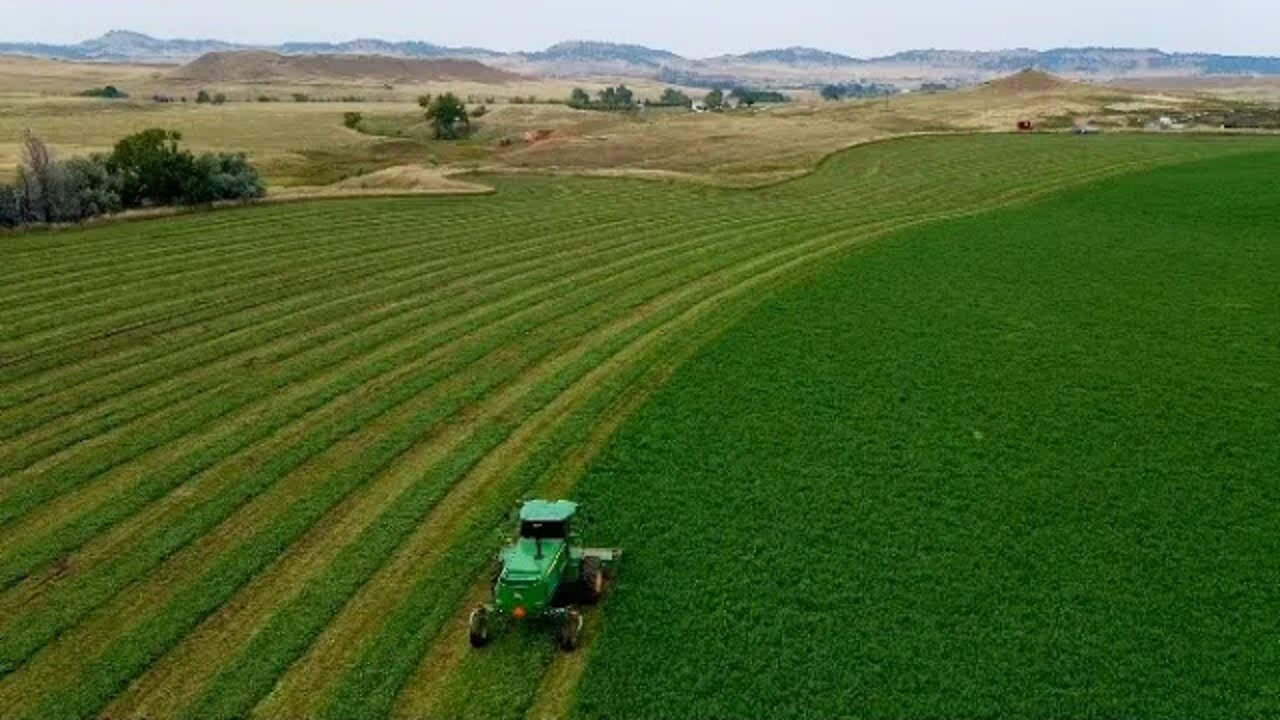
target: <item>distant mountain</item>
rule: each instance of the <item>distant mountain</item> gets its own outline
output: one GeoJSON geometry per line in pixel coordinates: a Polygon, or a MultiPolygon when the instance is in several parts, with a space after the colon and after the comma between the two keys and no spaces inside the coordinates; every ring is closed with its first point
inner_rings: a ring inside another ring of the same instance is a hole
{"type": "Polygon", "coordinates": [[[532,62],[597,62],[624,63],[658,68],[668,64],[685,62],[684,58],[672,52],[654,49],[638,45],[588,41],[570,41],[557,44],[539,52],[521,53],[523,57],[532,62]]]}
{"type": "Polygon", "coordinates": [[[861,62],[849,56],[808,47],[790,47],[786,48],[758,51],[737,55],[732,55],[725,58],[745,62],[769,63],[792,66],[807,65],[824,65],[835,66],[856,64],[861,62]]]}
{"type": "Polygon", "coordinates": [[[797,47],[763,50],[704,59],[689,59],[672,52],[638,45],[587,41],[565,42],[534,52],[504,52],[472,47],[453,47],[424,42],[395,42],[376,39],[359,39],[346,42],[290,42],[273,46],[250,46],[217,40],[161,39],[118,29],[98,38],[68,45],[33,43],[0,43],[0,52],[76,61],[186,63],[209,53],[242,50],[270,51],[282,55],[379,55],[409,59],[470,59],[518,73],[566,77],[633,77],[701,85],[729,85],[737,82],[796,86],[864,79],[903,81],[944,78],[973,83],[1028,67],[1076,78],[1104,79],[1148,75],[1179,76],[1222,75],[1280,75],[1280,58],[1196,53],[1167,53],[1154,49],[1082,47],[1045,50],[1016,49],[992,51],[913,50],[882,57],[860,59],[815,48],[797,47]]]}
{"type": "Polygon", "coordinates": [[[1057,74],[1083,76],[1121,76],[1174,74],[1197,75],[1263,75],[1280,74],[1280,57],[1236,56],[1201,53],[1166,53],[1157,49],[1082,47],[1078,48],[1059,48],[1043,51],[1024,49],[988,51],[914,50],[861,62],[885,64],[913,64],[925,67],[970,70],[992,73],[1006,73],[1029,67],[1057,74]]]}
{"type": "Polygon", "coordinates": [[[142,62],[190,59],[207,53],[238,48],[235,44],[214,40],[161,40],[143,34],[119,30],[113,30],[100,37],[71,45],[55,45],[32,43],[0,43],[0,52],[58,59],[86,61],[129,61],[142,62]]]}

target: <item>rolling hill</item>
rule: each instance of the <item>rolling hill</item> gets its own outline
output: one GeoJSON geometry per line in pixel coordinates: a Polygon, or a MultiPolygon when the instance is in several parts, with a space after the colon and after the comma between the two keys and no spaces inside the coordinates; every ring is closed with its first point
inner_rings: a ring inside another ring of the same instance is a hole
{"type": "Polygon", "coordinates": [[[317,55],[283,55],[266,51],[232,51],[208,53],[172,73],[174,79],[208,82],[246,82],[305,81],[315,79],[374,79],[384,81],[413,82],[452,80],[495,84],[521,80],[522,76],[467,59],[415,59],[377,55],[339,54],[317,55]]]}

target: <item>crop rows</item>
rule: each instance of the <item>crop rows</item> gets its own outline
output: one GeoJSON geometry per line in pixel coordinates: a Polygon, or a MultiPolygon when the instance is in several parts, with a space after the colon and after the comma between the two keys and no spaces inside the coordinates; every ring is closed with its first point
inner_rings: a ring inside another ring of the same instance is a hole
{"type": "MultiPolygon", "coordinates": [[[[607,179],[491,178],[499,193],[481,198],[345,201],[231,211],[5,239],[0,307],[0,703],[11,717],[238,717],[379,717],[429,706],[420,687],[467,689],[491,659],[461,658],[447,663],[452,681],[426,672],[448,654],[442,646],[492,547],[504,511],[516,498],[550,485],[567,492],[591,447],[690,353],[780,285],[791,284],[869,240],[905,227],[1030,199],[1104,175],[1257,148],[1256,139],[920,137],[836,155],[803,180],[748,193],[607,179]]],[[[508,692],[513,707],[528,703],[540,679],[535,672],[508,692]]]]}

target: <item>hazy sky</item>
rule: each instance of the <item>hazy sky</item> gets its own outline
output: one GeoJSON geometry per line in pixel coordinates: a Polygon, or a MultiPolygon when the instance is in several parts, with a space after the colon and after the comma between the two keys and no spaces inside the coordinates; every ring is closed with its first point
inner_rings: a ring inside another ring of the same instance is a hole
{"type": "Polygon", "coordinates": [[[0,40],[74,42],[118,27],[164,37],[208,37],[252,43],[272,43],[287,40],[340,40],[364,37],[424,40],[447,45],[474,45],[505,50],[538,49],[564,39],[596,39],[646,44],[697,57],[792,45],[809,45],[863,57],[912,48],[994,49],[1012,47],[1047,48],[1068,45],[1128,46],[1248,54],[1280,55],[1280,0],[893,0],[550,0],[367,0],[336,2],[305,0],[0,0],[0,40]]]}

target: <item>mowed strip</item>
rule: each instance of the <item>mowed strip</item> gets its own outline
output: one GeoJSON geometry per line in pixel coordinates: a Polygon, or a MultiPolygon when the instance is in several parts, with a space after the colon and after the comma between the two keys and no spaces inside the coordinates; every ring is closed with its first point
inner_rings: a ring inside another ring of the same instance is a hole
{"type": "MultiPolygon", "coordinates": [[[[153,675],[163,678],[170,674],[177,676],[174,681],[144,679],[135,691],[145,695],[143,688],[154,688],[169,703],[180,693],[174,686],[195,686],[202,675],[217,666],[194,660],[185,660],[186,656],[220,651],[200,650],[202,638],[223,645],[240,642],[258,629],[266,614],[300,588],[298,578],[321,568],[357,534],[373,523],[386,506],[401,495],[411,482],[423,482],[424,470],[442,462],[450,450],[469,438],[473,426],[492,414],[470,409],[444,433],[433,438],[401,459],[386,479],[375,484],[353,501],[354,507],[340,507],[328,523],[314,529],[318,543],[301,543],[282,559],[280,566],[272,569],[249,588],[247,597],[238,599],[211,620],[162,665],[182,668],[169,673],[159,666],[153,675]]],[[[685,243],[665,249],[664,256],[683,248],[685,253],[662,259],[661,263],[640,264],[621,275],[611,276],[602,288],[583,285],[577,293],[570,293],[557,303],[558,312],[571,314],[574,326],[599,321],[600,314],[628,295],[639,298],[651,293],[655,287],[667,287],[681,282],[681,273],[696,268],[690,255],[713,256],[713,249],[700,243],[685,243]],[[574,294],[597,298],[592,302],[577,308],[573,299],[574,294]],[[599,300],[600,289],[609,289],[612,300],[599,300]]],[[[165,709],[147,706],[143,714],[164,714],[165,709]]],[[[368,543],[360,542],[357,547],[368,547],[368,543]]]]}
{"type": "MultiPolygon", "coordinates": [[[[463,268],[452,268],[446,273],[423,272],[424,276],[391,285],[396,295],[388,302],[376,297],[369,311],[316,331],[280,336],[279,331],[263,336],[267,343],[244,351],[253,362],[252,372],[277,388],[300,380],[291,361],[298,352],[328,362],[349,358],[351,353],[383,345],[398,334],[422,326],[422,310],[430,310],[433,316],[449,319],[476,305],[482,305],[485,293],[521,287],[519,283],[535,283],[540,274],[556,273],[555,258],[607,250],[612,243],[602,243],[602,247],[582,248],[582,242],[559,246],[554,243],[517,254],[517,258],[490,268],[463,263],[463,268]]],[[[209,382],[227,382],[245,373],[243,354],[222,360],[212,360],[208,366],[197,366],[162,384],[158,399],[149,393],[113,397],[103,410],[111,420],[118,421],[113,406],[134,400],[152,402],[178,399],[202,378],[209,377],[209,382]]],[[[37,486],[15,480],[4,485],[5,489],[22,493],[50,492],[50,481],[37,486]]],[[[118,448],[99,455],[116,464],[131,457],[118,448]]],[[[114,426],[109,435],[126,435],[127,424],[114,426]]],[[[70,487],[75,476],[59,476],[57,484],[70,487]]],[[[80,463],[77,469],[81,475],[92,470],[92,463],[80,463]]],[[[33,467],[29,472],[42,473],[52,459],[46,459],[44,467],[33,467]]],[[[135,441],[127,449],[137,453],[144,449],[135,441]]],[[[12,499],[0,492],[0,509],[12,499]]],[[[28,443],[37,443],[39,435],[22,436],[28,443]]],[[[200,350],[196,348],[188,355],[197,363],[200,350]]],[[[79,445],[75,450],[82,452],[93,450],[79,445]]],[[[123,378],[113,377],[114,382],[123,382],[123,378]]]]}
{"type": "MultiPolygon", "coordinates": [[[[434,361],[445,359],[458,352],[458,348],[447,348],[426,356],[420,356],[421,351],[415,348],[413,356],[417,358],[414,364],[408,366],[397,363],[389,363],[393,373],[381,381],[381,385],[390,386],[403,381],[409,371],[418,366],[427,367],[434,361]]],[[[535,298],[517,293],[504,299],[503,306],[509,309],[516,309],[535,298]]],[[[167,527],[164,518],[144,517],[134,524],[143,527],[167,527]]],[[[101,554],[104,558],[114,556],[115,546],[133,544],[134,538],[126,536],[118,543],[107,546],[101,554]]],[[[467,328],[468,313],[461,313],[451,317],[453,324],[467,328]]],[[[440,329],[426,326],[426,336],[437,340],[441,338],[440,329]]],[[[571,275],[568,279],[562,278],[557,281],[550,290],[540,291],[545,295],[572,280],[571,275]]],[[[181,508],[176,509],[179,516],[188,512],[189,508],[181,508]]],[[[367,363],[369,367],[376,368],[384,363],[367,363]]],[[[183,495],[181,500],[189,500],[191,495],[183,495]]],[[[352,402],[359,402],[361,397],[355,396],[352,402]]],[[[479,306],[476,311],[485,310],[485,306],[479,306]]],[[[483,317],[485,312],[476,312],[478,316],[483,317]]],[[[600,272],[597,267],[590,272],[596,273],[600,272]]],[[[17,605],[27,605],[25,600],[17,605]]]]}
{"type": "MultiPolygon", "coordinates": [[[[704,249],[700,251],[704,253],[702,254],[708,254],[708,250],[704,249]]],[[[59,603],[59,607],[65,607],[65,603],[59,603]]],[[[146,523],[149,525],[156,524],[154,523],[146,523]]],[[[204,553],[201,554],[204,555],[204,553]]]]}

